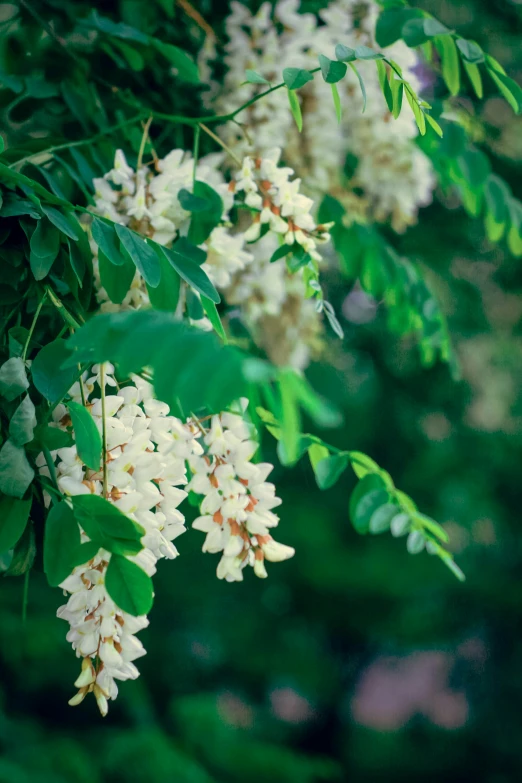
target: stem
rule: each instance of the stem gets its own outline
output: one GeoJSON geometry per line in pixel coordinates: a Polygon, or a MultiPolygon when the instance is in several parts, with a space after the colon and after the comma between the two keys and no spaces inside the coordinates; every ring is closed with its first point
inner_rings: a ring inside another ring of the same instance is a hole
{"type": "Polygon", "coordinates": [[[61,496],[61,492],[58,485],[55,467],[51,454],[47,446],[43,445],[42,450],[50,475],[51,480],[54,487],[61,496]]]}
{"type": "Polygon", "coordinates": [[[140,168],[141,168],[143,157],[145,147],[148,136],[150,126],[154,117],[150,116],[146,122],[144,126],[138,155],[136,171],[137,176],[140,168]]]}
{"type": "Polygon", "coordinates": [[[107,499],[108,493],[107,455],[107,434],[106,423],[105,376],[104,365],[103,362],[100,366],[100,380],[101,396],[102,418],[102,448],[103,470],[103,497],[107,499]]]}
{"type": "MultiPolygon", "coordinates": [[[[145,112],[155,118],[160,119],[174,123],[183,124],[192,126],[202,124],[224,123],[233,119],[240,113],[267,95],[286,86],[285,82],[281,82],[260,93],[233,111],[225,115],[214,115],[199,117],[188,117],[180,115],[172,115],[142,107],[142,116],[145,112]]],[[[118,92],[120,99],[136,108],[136,104],[118,92]]],[[[311,75],[321,71],[320,67],[308,71],[311,75]]]]}
{"type": "Polygon", "coordinates": [[[204,131],[224,149],[233,159],[241,167],[242,162],[230,148],[215,134],[207,127],[204,124],[200,123],[197,127],[202,129],[204,131]]]}
{"type": "Polygon", "coordinates": [[[66,149],[88,145],[108,135],[110,135],[120,129],[136,122],[143,118],[143,112],[131,118],[119,123],[87,139],[59,144],[29,155],[18,160],[9,165],[8,168],[15,168],[40,157],[47,154],[50,155],[55,152],[66,149]]]}
{"type": "Polygon", "coordinates": [[[201,126],[197,125],[194,130],[193,156],[194,160],[193,171],[193,189],[196,181],[197,168],[199,156],[199,144],[200,140],[201,126]]]}
{"type": "Polygon", "coordinates": [[[33,318],[26,341],[24,345],[22,356],[22,361],[25,362],[30,342],[38,319],[39,315],[47,296],[47,291],[45,291],[38,305],[33,318]]]}
{"type": "Polygon", "coordinates": [[[46,293],[48,294],[50,299],[52,303],[60,313],[66,322],[67,323],[74,328],[77,329],[81,328],[81,324],[72,316],[52,289],[47,285],[45,288],[46,293]]]}

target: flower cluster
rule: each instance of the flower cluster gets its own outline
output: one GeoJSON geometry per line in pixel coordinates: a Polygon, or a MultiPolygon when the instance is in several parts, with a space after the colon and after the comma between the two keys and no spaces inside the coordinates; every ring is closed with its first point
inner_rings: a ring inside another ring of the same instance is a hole
{"type": "Polygon", "coordinates": [[[329,241],[328,226],[318,226],[310,212],[314,205],[313,200],[300,193],[301,179],[289,179],[294,173],[293,169],[279,165],[282,150],[275,148],[269,150],[260,158],[245,157],[241,169],[235,176],[234,188],[236,192],[245,191],[245,205],[256,210],[252,224],[245,234],[246,241],[254,241],[259,238],[263,226],[283,238],[285,243],[290,246],[297,242],[315,261],[321,261],[321,257],[315,246],[329,241]]]}
{"type": "MultiPolygon", "coordinates": [[[[75,445],[51,452],[58,487],[66,497],[87,494],[103,495],[103,472],[106,470],[106,497],[121,511],[141,525],[145,532],[141,540],[144,549],[130,558],[150,576],[155,573],[157,560],[161,558],[173,559],[179,554],[172,541],[185,531],[184,517],[177,507],[188,494],[181,487],[187,483],[186,459],[203,452],[191,427],[170,415],[168,405],[153,398],[151,385],[137,377],[132,385],[118,389],[111,364],[105,364],[105,370],[95,365],[93,376],[82,380],[89,410],[100,432],[102,428],[102,399],[93,394],[104,387],[116,392],[105,396],[106,463],[97,470],[88,469],[80,459],[75,445]]],[[[148,625],[147,617],[133,617],[116,606],[105,588],[105,575],[111,556],[107,550],[100,549],[89,561],[77,567],[61,586],[70,596],[66,604],[58,609],[58,616],[71,624],[67,638],[83,661],[80,675],[75,683],[79,690],[69,703],[79,704],[88,692],[94,692],[101,714],[107,714],[107,701],[117,696],[116,680],[135,679],[139,673],[133,661],[146,653],[134,634],[148,625]]],[[[60,404],[54,411],[55,425],[64,428],[70,423],[66,407],[60,404]]],[[[42,455],[38,461],[42,475],[49,475],[49,470],[42,455]]],[[[81,397],[79,384],[75,384],[69,396],[78,401],[81,397]]],[[[82,541],[90,540],[82,530],[82,541]]]]}
{"type": "MultiPolygon", "coordinates": [[[[153,170],[148,166],[141,166],[135,171],[128,163],[122,150],[116,151],[114,167],[102,178],[95,179],[95,208],[100,215],[127,226],[162,245],[168,246],[179,236],[185,236],[188,231],[191,213],[184,209],[179,199],[181,190],[193,190],[194,164],[191,154],[176,148],[164,158],[155,160],[153,170]]],[[[199,161],[196,168],[196,179],[210,185],[221,197],[223,204],[223,225],[215,228],[202,248],[208,252],[203,268],[216,286],[223,288],[229,284],[232,275],[246,267],[252,258],[244,248],[245,240],[241,233],[234,234],[229,230],[228,213],[233,203],[234,198],[220,171],[221,155],[209,155],[199,161]]],[[[97,260],[98,247],[92,239],[91,245],[95,258],[94,264],[97,287],[97,297],[103,311],[138,308],[150,304],[143,278],[137,273],[127,294],[121,305],[114,306],[101,285],[97,260]]]]}
{"type": "MultiPolygon", "coordinates": [[[[284,159],[300,174],[308,191],[314,193],[329,192],[348,205],[353,205],[354,191],[364,194],[358,206],[364,210],[366,219],[386,220],[390,215],[394,229],[400,231],[415,221],[418,208],[430,202],[435,182],[430,163],[413,141],[418,132],[412,112],[406,104],[398,120],[393,120],[382,95],[375,66],[370,62],[357,63],[363,78],[368,99],[365,114],[357,76],[349,69],[345,78],[337,85],[343,107],[342,128],[338,128],[334,119],[330,87],[318,76],[298,91],[304,121],[302,134],[298,133],[289,111],[285,90],[274,91],[239,114],[237,119],[248,128],[248,137],[236,126],[227,123],[220,130],[226,143],[242,155],[254,152],[260,156],[275,145],[282,147],[284,159]],[[353,175],[348,181],[343,172],[348,155],[357,161],[353,175]]],[[[226,63],[228,70],[222,90],[215,84],[208,96],[219,113],[226,113],[251,99],[259,87],[245,82],[245,69],[253,69],[272,83],[279,81],[284,67],[316,68],[319,53],[335,58],[335,46],[339,43],[355,48],[364,45],[375,48],[375,26],[380,7],[372,0],[334,0],[317,15],[299,12],[299,0],[280,0],[275,4],[264,2],[255,15],[242,3],[234,2],[227,23],[226,63]]],[[[388,56],[397,63],[415,90],[420,86],[416,71],[418,63],[415,53],[400,41],[387,48],[388,56]]],[[[211,47],[202,51],[200,59],[207,64],[212,55],[211,47]]]]}
{"type": "Polygon", "coordinates": [[[275,486],[265,481],[273,466],[267,463],[254,464],[250,461],[257,450],[257,444],[252,438],[243,414],[248,404],[248,400],[241,400],[238,412],[226,412],[212,417],[210,427],[202,437],[205,449],[204,456],[195,456],[188,462],[193,475],[186,489],[203,496],[200,509],[203,514],[192,523],[194,528],[206,533],[203,551],[222,554],[217,570],[217,576],[230,582],[243,580],[243,568],[251,566],[257,576],[263,578],[267,576],[264,561],[278,562],[293,557],[294,549],[275,541],[269,531],[279,523],[279,517],[271,511],[282,502],[275,494],[275,486]]]}
{"type": "MultiPolygon", "coordinates": [[[[316,247],[329,241],[328,226],[318,226],[312,216],[313,200],[300,193],[300,179],[292,179],[293,170],[279,165],[280,150],[271,150],[261,159],[245,158],[240,170],[228,185],[222,182],[217,188],[228,211],[239,198],[253,211],[253,218],[242,220],[238,227],[231,227],[224,212],[224,224],[213,229],[203,248],[208,255],[202,267],[229,304],[238,306],[241,317],[256,343],[277,364],[304,369],[312,356],[320,352],[322,325],[316,304],[309,296],[320,294],[320,287],[308,291],[303,270],[289,271],[283,258],[271,263],[270,259],[281,243],[300,246],[309,259],[307,272],[317,279],[321,256],[316,247]]],[[[184,157],[180,150],[175,150],[156,163],[158,175],[141,166],[139,178],[145,183],[145,200],[151,213],[160,200],[165,208],[162,217],[169,216],[178,233],[187,233],[190,216],[179,204],[179,190],[192,187],[192,160],[184,157]]],[[[113,169],[102,179],[95,181],[97,211],[102,215],[126,224],[137,231],[158,240],[151,217],[140,212],[139,220],[133,212],[134,198],[124,194],[133,191],[136,176],[121,151],[117,151],[113,169]],[[110,184],[121,186],[121,190],[114,190],[110,184]],[[102,197],[108,188],[109,196],[102,197]]],[[[143,278],[137,273],[122,304],[112,304],[102,286],[95,257],[94,269],[97,297],[103,311],[137,309],[151,305],[143,278]]],[[[206,156],[198,169],[198,178],[205,176],[214,184],[222,177],[219,173],[207,174],[212,165],[219,166],[220,156],[206,156]]],[[[164,243],[172,238],[172,232],[158,237],[164,243]]],[[[196,322],[199,326],[210,326],[206,318],[196,322]]],[[[97,254],[97,247],[92,239],[92,251],[97,254]]]]}

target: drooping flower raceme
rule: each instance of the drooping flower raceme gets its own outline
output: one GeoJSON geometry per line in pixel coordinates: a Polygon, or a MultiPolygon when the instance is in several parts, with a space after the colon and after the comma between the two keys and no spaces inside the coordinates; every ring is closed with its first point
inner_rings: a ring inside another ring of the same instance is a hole
{"type": "MultiPolygon", "coordinates": [[[[124,154],[120,149],[116,152],[114,168],[103,177],[94,180],[95,192],[95,209],[101,215],[130,228],[164,246],[169,246],[178,236],[187,236],[191,215],[180,203],[181,190],[193,190],[194,162],[190,154],[180,149],[174,149],[165,158],[156,160],[154,171],[148,166],[141,166],[137,172],[127,162],[124,154]]],[[[246,267],[251,262],[251,256],[245,249],[245,238],[241,232],[231,233],[227,214],[233,203],[233,196],[220,171],[222,156],[213,154],[199,160],[196,169],[196,179],[210,185],[221,197],[223,204],[223,225],[216,227],[201,248],[208,253],[203,268],[216,287],[223,288],[230,284],[231,276],[246,267]]],[[[129,291],[120,305],[113,304],[102,286],[97,258],[98,247],[91,237],[91,245],[95,258],[94,266],[98,300],[102,311],[133,309],[151,304],[144,281],[137,271],[129,291]]]]}
{"type": "MultiPolygon", "coordinates": [[[[231,226],[224,212],[223,224],[213,229],[208,239],[201,247],[208,254],[203,268],[228,303],[239,308],[238,313],[256,342],[274,363],[304,369],[321,348],[322,323],[317,306],[321,287],[311,288],[308,281],[317,279],[321,256],[317,247],[329,241],[328,226],[318,226],[312,215],[313,201],[300,192],[300,180],[292,177],[292,170],[279,164],[280,150],[274,149],[261,159],[245,158],[240,170],[227,186],[219,173],[208,174],[213,165],[219,165],[221,158],[215,155],[204,158],[198,176],[220,184],[217,188],[228,211],[233,202],[241,202],[253,212],[248,217],[243,209],[240,226],[231,226]],[[271,263],[272,255],[283,244],[301,248],[304,267],[290,271],[283,257],[271,263]]],[[[156,164],[161,173],[155,174],[143,166],[138,177],[145,183],[145,200],[151,213],[158,198],[162,203],[163,217],[168,216],[177,234],[188,232],[190,213],[182,209],[179,200],[180,189],[192,187],[192,161],[179,150],[175,150],[156,164]]],[[[138,176],[128,164],[122,152],[117,151],[113,169],[102,179],[95,181],[97,194],[96,207],[101,215],[116,219],[143,234],[161,242],[170,242],[173,234],[157,236],[151,218],[140,213],[140,219],[129,215],[133,202],[123,192],[133,192],[134,181],[138,176]],[[110,183],[122,189],[115,191],[110,183]]],[[[102,285],[96,258],[94,259],[96,294],[103,311],[116,311],[150,306],[149,293],[138,271],[121,305],[112,303],[102,285]]],[[[196,324],[210,326],[206,318],[196,324]]],[[[97,253],[96,243],[91,238],[93,251],[97,253]]]]}
{"type": "MultiPolygon", "coordinates": [[[[367,107],[363,114],[363,99],[356,75],[349,68],[346,76],[337,85],[343,108],[342,127],[338,127],[334,118],[330,86],[318,75],[297,92],[303,116],[303,132],[298,133],[290,113],[284,89],[275,91],[251,105],[236,117],[247,129],[246,135],[238,125],[225,124],[219,130],[227,144],[239,154],[264,155],[274,144],[282,148],[284,160],[302,177],[306,192],[317,194],[328,192],[351,208],[357,199],[369,218],[381,221],[391,217],[393,227],[400,231],[415,221],[418,208],[430,202],[434,184],[431,164],[414,142],[418,132],[411,109],[405,104],[398,120],[393,120],[383,97],[374,62],[357,62],[367,93],[367,107]],[[344,174],[347,156],[355,160],[353,175],[344,174]],[[362,189],[363,196],[356,195],[362,189]]],[[[228,69],[222,88],[216,81],[208,94],[209,105],[220,114],[230,112],[250,100],[259,89],[259,85],[245,83],[245,70],[252,69],[272,83],[279,83],[284,67],[317,69],[319,53],[335,59],[335,46],[340,43],[353,48],[363,45],[376,49],[375,27],[380,7],[372,0],[335,0],[315,14],[299,12],[300,0],[280,0],[274,4],[265,2],[254,15],[243,3],[233,2],[226,24],[228,38],[225,60],[228,69]]],[[[416,91],[420,86],[415,70],[418,63],[415,53],[400,41],[386,49],[387,56],[396,62],[416,91]]],[[[200,61],[207,63],[213,55],[212,46],[202,50],[200,61]]]]}
{"type": "Polygon", "coordinates": [[[237,412],[229,412],[213,416],[209,428],[202,437],[205,453],[188,460],[193,476],[186,488],[203,497],[200,509],[202,513],[193,523],[194,528],[207,534],[202,551],[222,554],[217,569],[217,576],[230,582],[243,580],[243,568],[251,566],[258,577],[265,578],[267,574],[264,561],[278,562],[293,557],[294,548],[275,542],[270,531],[279,523],[279,517],[272,511],[282,502],[275,494],[275,486],[265,481],[274,466],[267,463],[256,464],[251,461],[258,447],[242,414],[249,402],[241,399],[237,412]]]}
{"type": "MultiPolygon", "coordinates": [[[[203,452],[191,427],[170,414],[168,406],[152,397],[152,386],[139,378],[134,378],[134,384],[117,389],[112,366],[106,363],[103,377],[97,365],[93,369],[95,374],[83,381],[90,412],[101,433],[102,429],[102,403],[96,392],[102,384],[115,393],[105,397],[107,450],[107,499],[126,515],[141,525],[145,532],[141,540],[144,549],[130,558],[150,576],[155,573],[157,560],[161,558],[173,559],[179,554],[172,541],[185,531],[184,517],[177,507],[188,494],[182,487],[187,483],[186,460],[203,452]]],[[[66,604],[58,609],[58,616],[71,624],[67,637],[78,657],[83,659],[81,672],[75,683],[79,690],[69,703],[79,704],[88,692],[94,692],[101,713],[106,714],[109,700],[117,696],[117,680],[135,679],[139,673],[133,661],[146,652],[134,635],[149,624],[146,617],[134,617],[117,607],[105,588],[105,576],[112,554],[101,547],[89,561],[77,567],[61,586],[70,596],[66,604]]],[[[75,445],[52,452],[58,488],[66,497],[86,494],[103,495],[103,463],[98,470],[90,470],[81,461],[75,445]]],[[[65,427],[70,422],[66,407],[60,404],[54,411],[55,426],[65,427]]],[[[79,401],[81,395],[78,383],[71,390],[71,397],[79,401]]],[[[50,475],[44,460],[41,456],[38,461],[43,474],[50,475]]],[[[82,530],[82,541],[90,540],[82,530]]]]}

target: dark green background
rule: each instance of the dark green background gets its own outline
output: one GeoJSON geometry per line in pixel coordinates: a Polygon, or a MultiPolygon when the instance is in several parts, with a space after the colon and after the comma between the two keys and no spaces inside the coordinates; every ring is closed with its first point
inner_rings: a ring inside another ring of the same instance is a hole
{"type": "MultiPolygon", "coordinates": [[[[243,783],[330,781],[478,781],[504,783],[519,780],[522,768],[521,495],[521,358],[522,273],[520,263],[486,240],[482,226],[466,217],[455,201],[446,197],[421,213],[420,224],[394,243],[403,253],[423,263],[443,303],[463,370],[463,381],[454,382],[445,366],[421,370],[414,347],[386,333],[384,314],[363,327],[344,322],[346,337],[342,350],[333,345],[336,370],[314,365],[309,378],[345,410],[345,427],[324,437],[337,445],[365,451],[392,473],[397,485],[414,497],[424,511],[448,526],[457,560],[468,576],[463,586],[434,558],[407,555],[403,539],[358,537],[347,520],[347,499],[353,484],[348,478],[324,495],[316,488],[311,470],[303,463],[287,473],[276,467],[274,480],[282,497],[280,539],[296,548],[294,560],[271,566],[266,582],[247,574],[244,584],[224,584],[215,578],[216,557],[201,554],[202,536],[194,530],[179,538],[180,559],[160,563],[150,627],[139,635],[149,654],[139,661],[140,680],[123,684],[106,720],[100,718],[93,698],[74,709],[67,706],[79,665],[65,639],[67,625],[54,617],[61,593],[48,587],[38,559],[31,575],[27,624],[21,624],[22,579],[2,579],[0,606],[0,782],[33,783],[152,781],[243,783]]],[[[445,23],[484,46],[519,82],[522,75],[522,9],[510,0],[451,2],[434,1],[421,4],[445,23]]],[[[509,181],[515,195],[522,198],[522,123],[499,98],[492,96],[474,109],[483,148],[491,154],[495,170],[509,181]]],[[[163,3],[122,2],[96,4],[101,12],[145,28],[161,17],[163,3]]],[[[209,23],[220,26],[225,5],[206,2],[197,5],[209,23]]],[[[328,283],[337,309],[348,291],[333,273],[328,283]]],[[[8,98],[2,98],[6,131],[17,139],[21,129],[8,116],[8,98]]],[[[33,3],[45,18],[69,3],[33,3]]],[[[266,457],[276,460],[269,441],[266,457]]]]}

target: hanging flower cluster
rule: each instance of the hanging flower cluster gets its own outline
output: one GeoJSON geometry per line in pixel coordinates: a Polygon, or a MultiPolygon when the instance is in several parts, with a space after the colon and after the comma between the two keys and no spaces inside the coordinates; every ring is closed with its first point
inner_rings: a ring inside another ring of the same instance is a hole
{"type": "MultiPolygon", "coordinates": [[[[281,504],[273,485],[264,481],[273,468],[268,464],[253,464],[251,460],[258,447],[253,428],[245,422],[246,399],[236,406],[235,411],[213,416],[208,430],[197,420],[182,421],[170,413],[168,405],[153,398],[151,385],[138,377],[132,377],[130,385],[118,387],[112,364],[92,367],[93,375],[84,377],[70,389],[69,398],[79,403],[83,398],[101,435],[105,428],[106,458],[95,471],[82,462],[75,445],[50,452],[56,484],[65,497],[84,495],[103,496],[144,530],[141,552],[128,558],[150,576],[155,573],[157,561],[162,558],[173,559],[179,555],[173,541],[186,530],[184,516],[178,507],[190,491],[205,495],[201,505],[202,515],[193,526],[208,533],[203,551],[224,552],[216,575],[229,581],[242,581],[242,568],[252,565],[257,576],[267,576],[263,560],[280,561],[292,556],[295,550],[275,542],[268,531],[280,521],[271,509],[281,504]],[[187,464],[191,472],[190,482],[187,476],[187,464]]],[[[102,715],[107,714],[109,701],[118,695],[117,682],[137,678],[139,673],[134,661],[146,653],[136,634],[150,623],[145,615],[136,617],[118,607],[106,588],[106,576],[112,554],[100,547],[88,561],[76,567],[60,586],[69,596],[67,603],[58,609],[57,616],[71,624],[67,639],[82,662],[81,671],[75,683],[78,690],[69,703],[76,706],[92,691],[102,715]]],[[[60,403],[53,412],[53,426],[66,430],[71,422],[66,405],[60,403]]],[[[50,470],[43,453],[37,460],[41,474],[50,478],[50,470]]],[[[81,529],[82,543],[90,540],[81,529]]]]}
{"type": "MultiPolygon", "coordinates": [[[[405,106],[398,120],[393,120],[383,97],[374,63],[360,62],[358,66],[365,83],[367,107],[363,114],[363,99],[356,75],[349,69],[347,76],[337,85],[343,108],[342,128],[338,128],[334,119],[330,86],[317,77],[298,91],[303,117],[303,132],[298,133],[289,111],[285,91],[275,91],[247,108],[236,118],[249,131],[247,136],[237,125],[227,124],[220,129],[223,138],[239,155],[254,152],[262,157],[274,144],[282,148],[284,160],[299,173],[309,193],[331,193],[353,211],[361,212],[363,218],[383,221],[390,217],[395,230],[400,231],[415,222],[418,208],[430,203],[435,182],[430,163],[414,142],[418,132],[412,111],[405,106]],[[356,161],[353,173],[344,174],[347,156],[356,161]]],[[[255,15],[242,3],[234,2],[226,23],[228,40],[225,59],[228,70],[222,88],[215,81],[207,99],[222,114],[231,111],[255,96],[259,86],[245,82],[245,70],[252,69],[272,83],[279,82],[284,67],[296,67],[310,70],[317,67],[319,53],[335,58],[335,46],[340,43],[353,48],[363,45],[376,49],[375,28],[380,6],[372,0],[335,0],[316,14],[299,13],[300,0],[280,0],[275,4],[264,2],[255,15]]],[[[415,53],[400,41],[387,48],[387,55],[396,62],[415,90],[420,86],[416,71],[418,61],[415,53]]],[[[199,58],[208,72],[216,44],[210,39],[199,58]]]]}
{"type": "MultiPolygon", "coordinates": [[[[188,494],[182,487],[187,483],[186,460],[203,451],[191,426],[170,415],[168,405],[153,398],[151,385],[136,376],[132,384],[118,389],[111,364],[103,367],[93,366],[94,375],[81,381],[89,410],[98,429],[102,433],[102,398],[95,395],[108,387],[113,393],[105,396],[106,464],[93,471],[86,467],[78,455],[76,445],[51,452],[58,487],[66,497],[86,494],[103,495],[104,470],[106,474],[106,498],[146,531],[141,540],[144,549],[130,558],[150,576],[155,573],[157,560],[161,558],[173,559],[179,554],[172,541],[185,531],[184,517],[177,507],[188,494]]],[[[77,567],[60,586],[71,595],[66,604],[58,609],[58,616],[71,624],[67,637],[78,657],[83,658],[81,673],[76,682],[79,692],[69,701],[73,705],[80,703],[88,692],[94,692],[101,714],[107,714],[107,701],[117,696],[116,680],[134,679],[140,674],[132,661],[146,653],[134,634],[148,625],[147,617],[133,617],[116,606],[105,589],[105,576],[112,553],[101,549],[87,562],[77,567]]],[[[55,425],[63,429],[71,423],[66,407],[61,404],[53,411],[55,425]]],[[[72,400],[81,401],[81,390],[78,382],[70,391],[72,400]]],[[[42,454],[38,459],[41,474],[49,476],[49,469],[42,454]]],[[[90,540],[82,530],[82,541],[90,540]]]]}
{"type": "MultiPolygon", "coordinates": [[[[164,158],[155,160],[153,170],[148,166],[139,166],[136,171],[130,167],[122,150],[116,151],[114,168],[103,177],[94,180],[96,211],[102,216],[127,226],[162,245],[168,246],[179,236],[185,236],[188,231],[191,215],[180,203],[180,191],[193,189],[194,161],[189,153],[176,148],[164,158]]],[[[245,239],[242,233],[233,233],[229,230],[228,213],[233,203],[234,198],[220,171],[222,155],[209,155],[199,161],[196,167],[196,179],[210,185],[221,197],[223,204],[223,226],[217,226],[202,247],[207,251],[207,258],[203,267],[215,286],[223,288],[229,284],[232,275],[245,268],[251,262],[251,255],[244,249],[245,239]]],[[[137,272],[130,289],[121,305],[114,306],[101,285],[97,261],[97,246],[92,239],[92,249],[95,256],[95,271],[97,283],[97,295],[102,311],[110,311],[135,308],[150,305],[145,283],[137,272]]]]}
{"type": "Polygon", "coordinates": [[[293,557],[294,549],[275,541],[269,531],[279,523],[279,517],[271,511],[282,502],[275,494],[275,486],[265,480],[274,467],[267,463],[253,464],[251,460],[258,447],[243,416],[249,401],[242,399],[238,407],[238,412],[229,412],[212,416],[210,427],[203,437],[205,452],[203,456],[196,455],[188,462],[193,475],[186,489],[204,496],[201,505],[202,515],[193,522],[193,528],[207,533],[202,551],[222,554],[217,570],[217,577],[231,582],[243,580],[243,568],[251,566],[258,577],[265,578],[267,574],[264,561],[278,562],[293,557]]]}
{"type": "MultiPolygon", "coordinates": [[[[239,314],[256,342],[276,364],[303,369],[322,347],[322,323],[314,297],[320,295],[322,289],[308,287],[308,278],[318,278],[318,265],[322,258],[316,247],[329,241],[328,226],[318,226],[312,215],[313,201],[300,192],[300,179],[292,179],[293,169],[279,165],[280,150],[273,149],[260,159],[245,158],[240,169],[229,184],[225,183],[218,169],[222,161],[219,155],[208,155],[197,165],[197,179],[210,183],[222,197],[225,208],[222,224],[213,229],[208,239],[201,247],[208,253],[203,268],[228,303],[239,307],[239,314]],[[283,257],[271,263],[272,256],[282,243],[301,247],[308,256],[307,269],[289,270],[283,257]],[[227,216],[233,204],[239,202],[252,209],[252,218],[244,215],[237,226],[231,226],[227,216]]],[[[102,178],[95,180],[95,201],[98,214],[125,225],[163,244],[169,244],[179,235],[187,235],[191,214],[180,206],[179,195],[182,189],[192,189],[193,161],[189,155],[176,149],[154,164],[158,174],[143,166],[135,173],[120,149],[116,154],[114,168],[102,178]],[[139,198],[137,192],[143,185],[143,191],[139,198]]],[[[137,309],[150,305],[149,295],[143,279],[138,271],[122,304],[113,304],[102,286],[97,261],[97,246],[91,237],[94,260],[96,295],[102,311],[137,309]]],[[[199,326],[210,327],[206,318],[196,322],[199,326]]]]}

